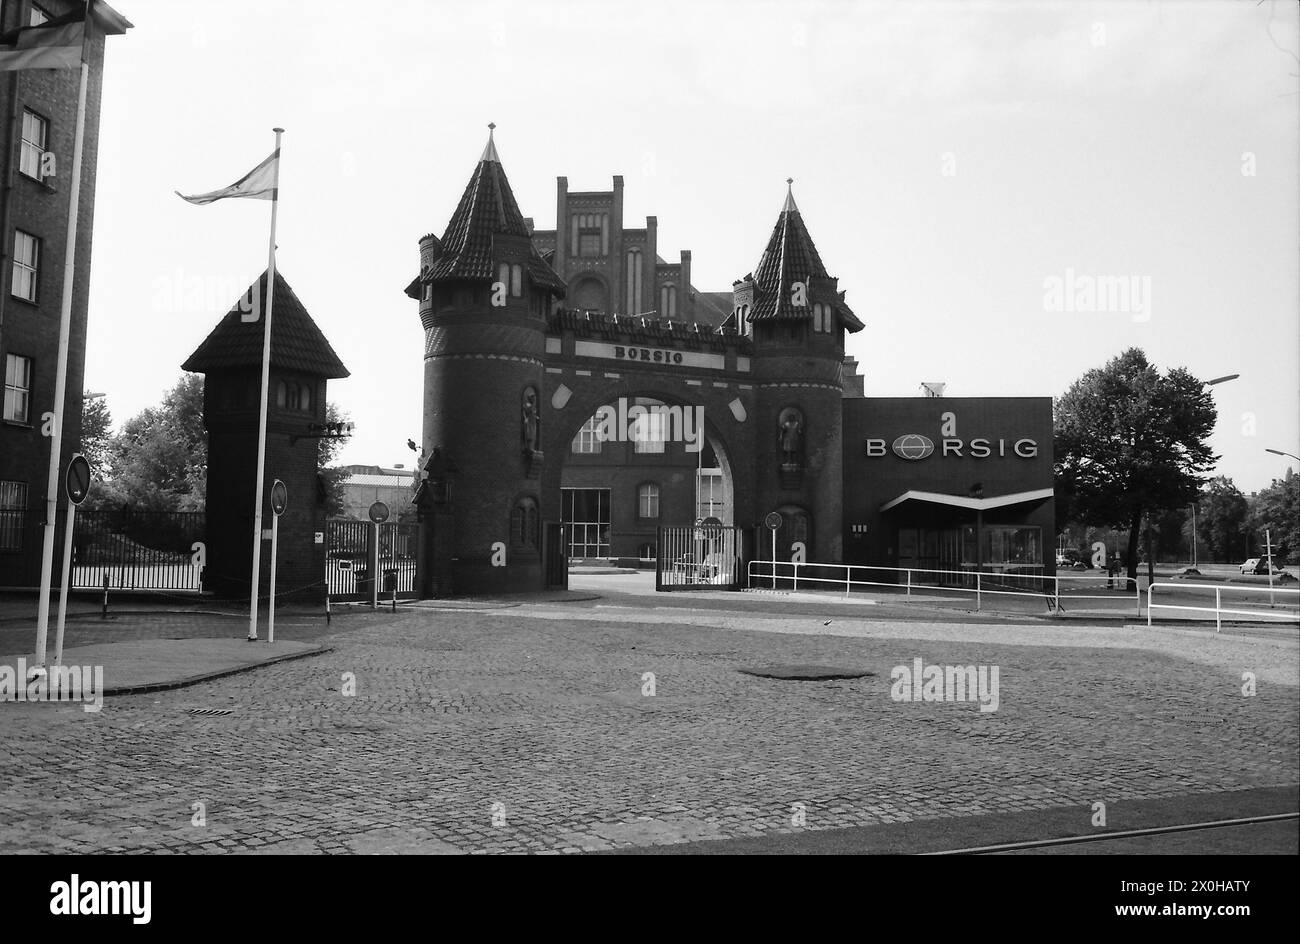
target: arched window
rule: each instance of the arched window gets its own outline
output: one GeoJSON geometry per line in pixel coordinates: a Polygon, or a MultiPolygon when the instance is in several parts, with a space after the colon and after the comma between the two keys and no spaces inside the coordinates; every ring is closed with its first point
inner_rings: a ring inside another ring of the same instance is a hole
{"type": "Polygon", "coordinates": [[[815,303],[813,306],[813,331],[819,333],[824,331],[824,309],[822,303],[815,303]]]}
{"type": "Polygon", "coordinates": [[[503,262],[499,264],[497,281],[508,291],[510,282],[510,267],[508,263],[503,262]]]}
{"type": "Polygon", "coordinates": [[[661,401],[650,398],[637,397],[633,400],[634,405],[646,408],[646,412],[640,414],[634,422],[630,431],[635,454],[664,454],[666,440],[671,431],[668,427],[670,415],[665,409],[666,405],[661,401]]]}
{"type": "Polygon", "coordinates": [[[536,500],[530,497],[526,497],[519,500],[511,514],[511,545],[517,548],[534,549],[538,547],[539,515],[536,500]]]}
{"type": "Polygon", "coordinates": [[[641,310],[642,288],[642,255],[640,249],[634,247],[627,251],[625,282],[626,290],[626,312],[631,315],[639,314],[641,310]]]}
{"type": "Polygon", "coordinates": [[[510,294],[514,297],[522,297],[523,293],[523,273],[522,266],[518,264],[513,264],[510,269],[510,294]]]}
{"type": "Polygon", "coordinates": [[[669,284],[661,288],[659,312],[659,317],[671,319],[675,317],[677,304],[677,290],[675,285],[669,284]]]}
{"type": "Polygon", "coordinates": [[[276,388],[275,402],[277,407],[284,408],[287,406],[287,384],[283,381],[279,381],[276,388]]]}
{"type": "Polygon", "coordinates": [[[601,441],[599,437],[599,423],[597,415],[593,414],[580,429],[573,439],[571,446],[571,452],[577,454],[599,454],[601,450],[601,441]]]}
{"type": "Polygon", "coordinates": [[[637,498],[638,518],[645,519],[657,519],[660,515],[660,490],[658,485],[654,483],[642,483],[637,490],[637,498]]]}

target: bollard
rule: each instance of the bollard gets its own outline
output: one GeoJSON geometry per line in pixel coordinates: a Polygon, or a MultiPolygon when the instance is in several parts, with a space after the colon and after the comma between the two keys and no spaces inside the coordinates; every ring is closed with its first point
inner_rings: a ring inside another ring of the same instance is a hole
{"type": "Polygon", "coordinates": [[[109,594],[109,577],[107,568],[105,568],[103,580],[103,594],[101,619],[108,619],[109,594]]]}

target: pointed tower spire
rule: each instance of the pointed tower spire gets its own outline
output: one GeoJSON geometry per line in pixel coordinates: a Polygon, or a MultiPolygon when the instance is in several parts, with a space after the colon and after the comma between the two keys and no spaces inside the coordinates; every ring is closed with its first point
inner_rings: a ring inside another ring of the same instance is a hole
{"type": "Polygon", "coordinates": [[[495,123],[489,123],[489,139],[479,162],[484,162],[501,163],[495,147],[494,136],[495,123]]]}
{"type": "Polygon", "coordinates": [[[787,178],[788,191],[785,203],[782,209],[782,213],[799,213],[798,208],[794,200],[792,192],[793,178],[787,178]]]}
{"type": "Polygon", "coordinates": [[[798,305],[793,304],[795,283],[802,283],[806,295],[827,294],[821,301],[832,306],[841,316],[845,328],[852,333],[864,327],[839,294],[829,295],[837,280],[828,274],[793,198],[791,178],[787,178],[788,191],[782,209],[763,255],[754,271],[755,293],[750,322],[774,320],[812,320],[812,304],[798,305]]]}
{"type": "MultiPolygon", "coordinates": [[[[497,154],[492,133],[496,125],[490,124],[489,141],[469,181],[428,266],[424,279],[429,282],[459,279],[491,281],[497,277],[493,249],[494,238],[504,236],[530,240],[527,225],[513,195],[506,174],[497,154]]],[[[564,296],[565,284],[539,254],[535,246],[528,242],[525,265],[534,284],[549,289],[560,298],[564,296]]]]}

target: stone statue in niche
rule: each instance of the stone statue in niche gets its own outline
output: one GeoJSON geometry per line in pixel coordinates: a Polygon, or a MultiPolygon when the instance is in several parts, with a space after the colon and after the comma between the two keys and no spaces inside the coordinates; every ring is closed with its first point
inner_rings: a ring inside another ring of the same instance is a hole
{"type": "Polygon", "coordinates": [[[782,456],[781,463],[783,467],[796,468],[801,466],[804,426],[802,413],[796,407],[787,407],[779,413],[778,422],[779,429],[778,438],[782,456]]]}
{"type": "Polygon", "coordinates": [[[543,458],[541,447],[541,427],[540,406],[536,389],[530,386],[524,391],[521,410],[521,430],[522,452],[530,478],[539,475],[543,458]]]}

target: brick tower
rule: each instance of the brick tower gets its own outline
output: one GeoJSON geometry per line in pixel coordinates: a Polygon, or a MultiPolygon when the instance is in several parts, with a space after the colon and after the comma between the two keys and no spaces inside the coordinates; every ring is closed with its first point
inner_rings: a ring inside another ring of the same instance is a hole
{"type": "MultiPolygon", "coordinates": [[[[287,282],[277,270],[275,280],[267,428],[263,526],[270,528],[269,491],[275,478],[285,482],[290,499],[279,525],[277,595],[300,602],[323,600],[325,546],[314,539],[324,528],[323,494],[318,481],[318,442],[326,416],[326,380],[347,377],[349,373],[287,282]]],[[[183,365],[183,370],[205,373],[204,423],[208,433],[208,466],[206,499],[207,555],[203,586],[221,596],[246,597],[250,588],[250,547],[258,436],[263,332],[267,276],[265,272],[234,309],[226,315],[183,365]]],[[[270,540],[262,541],[262,594],[269,585],[270,540]]]]}
{"type": "MultiPolygon", "coordinates": [[[[510,187],[491,136],[442,238],[429,234],[420,240],[420,275],[406,290],[417,301],[425,338],[423,450],[425,481],[417,496],[426,524],[419,589],[422,594],[468,593],[542,588],[541,481],[542,463],[562,458],[543,456],[541,428],[546,421],[543,392],[546,317],[566,286],[537,252],[510,187]]],[[[558,508],[544,510],[558,519],[558,508]]]]}
{"type": "Polygon", "coordinates": [[[771,511],[780,511],[786,522],[777,534],[778,559],[788,559],[793,542],[804,542],[808,561],[839,562],[842,549],[842,368],[845,332],[858,332],[864,326],[846,303],[835,278],[827,273],[793,198],[791,186],[773,232],[754,272],[733,284],[733,298],[739,328],[753,336],[753,369],[757,398],[755,448],[756,513],[759,519],[771,511]]]}

